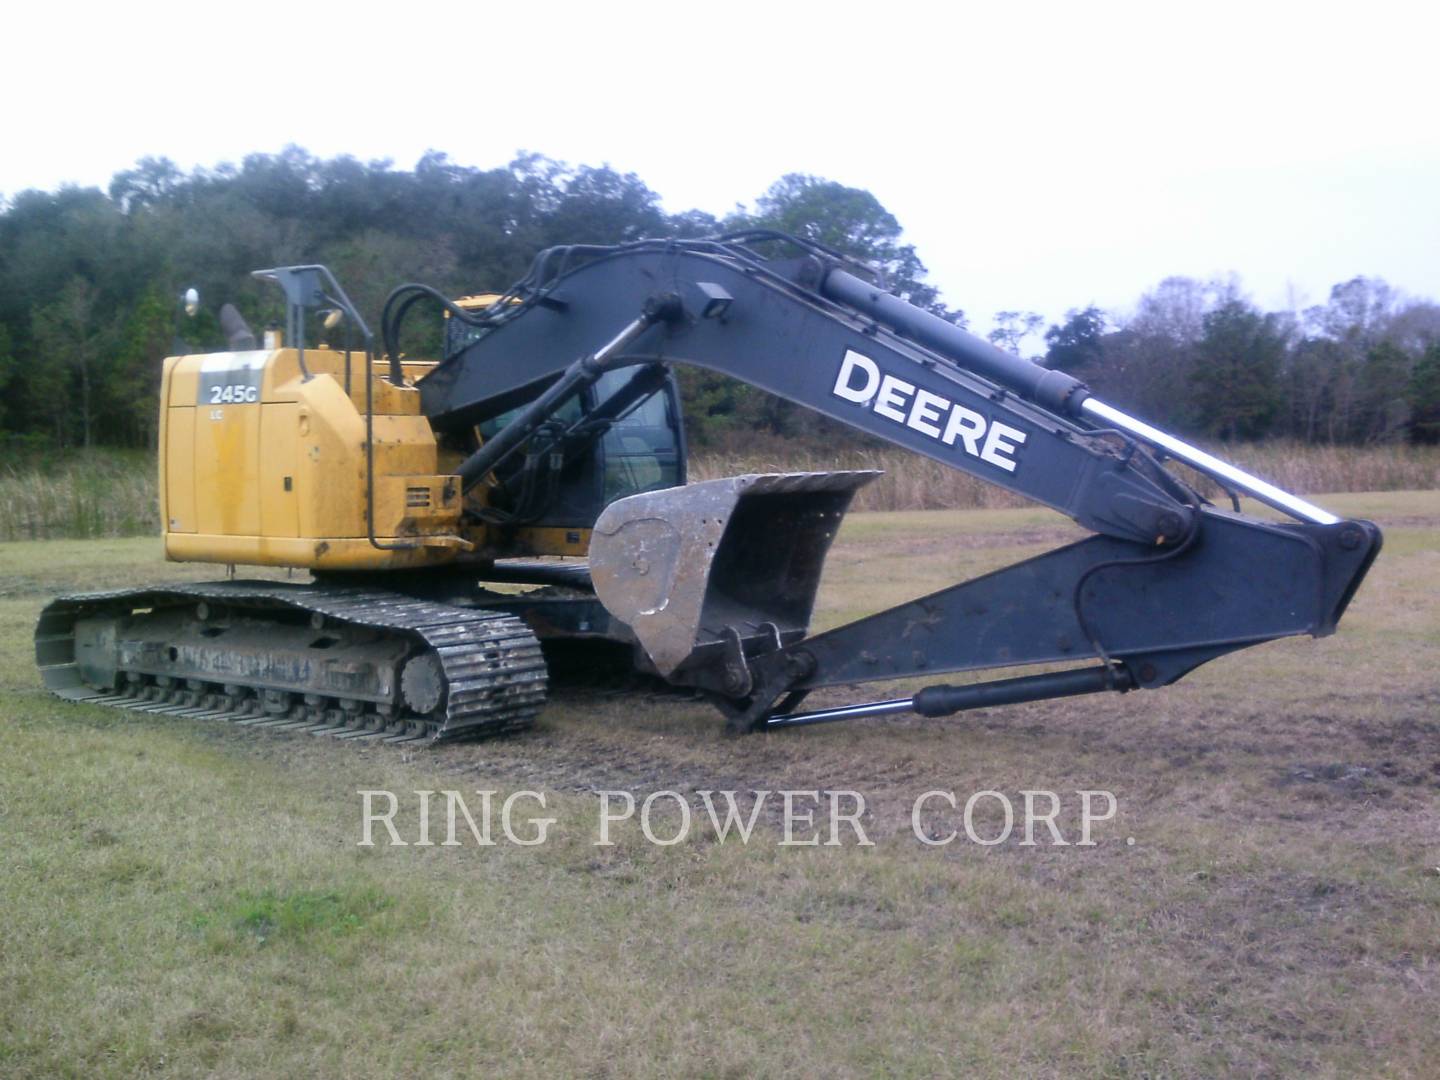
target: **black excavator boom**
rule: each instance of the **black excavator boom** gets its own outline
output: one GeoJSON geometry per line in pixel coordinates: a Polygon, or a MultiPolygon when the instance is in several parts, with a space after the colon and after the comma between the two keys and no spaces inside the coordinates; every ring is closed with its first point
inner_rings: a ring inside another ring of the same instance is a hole
{"type": "Polygon", "coordinates": [[[824,552],[862,476],[744,477],[646,493],[612,503],[596,523],[589,564],[599,598],[632,632],[659,674],[710,692],[740,731],[910,710],[934,716],[981,704],[1166,685],[1218,655],[1283,636],[1331,633],[1382,544],[1379,530],[1367,521],[1345,521],[1097,400],[1081,381],[1004,352],[869,282],[833,252],[792,238],[752,235],[701,241],[664,241],[551,251],[537,261],[537,271],[490,310],[490,329],[421,380],[423,409],[437,430],[460,429],[519,407],[504,446],[481,450],[464,471],[479,477],[582,388],[616,367],[654,373],[678,362],[718,371],[1061,511],[1097,536],[816,636],[804,637],[824,552]],[[792,711],[816,687],[979,669],[1082,662],[1089,667],[965,687],[934,686],[910,698],[806,714],[792,711]],[[1278,524],[1212,507],[1162,462],[1172,457],[1294,518],[1278,524]],[[798,258],[762,259],[756,243],[785,243],[799,249],[798,258]]]}

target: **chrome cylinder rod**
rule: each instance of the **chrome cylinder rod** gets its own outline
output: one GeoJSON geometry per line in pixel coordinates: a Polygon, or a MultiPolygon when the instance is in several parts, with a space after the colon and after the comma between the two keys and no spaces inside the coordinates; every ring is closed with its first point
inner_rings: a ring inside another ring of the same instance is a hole
{"type": "Polygon", "coordinates": [[[1124,665],[1070,670],[957,686],[940,684],[924,688],[913,697],[853,705],[810,712],[774,715],[764,719],[759,726],[763,731],[850,719],[913,712],[926,717],[940,717],[971,709],[1095,693],[1107,690],[1125,692],[1136,685],[1124,665]]]}
{"type": "Polygon", "coordinates": [[[1210,475],[1274,508],[1284,511],[1300,519],[1319,524],[1334,524],[1342,520],[1335,515],[1279,488],[1093,397],[1087,397],[1080,408],[1107,426],[1120,429],[1160,448],[1172,457],[1210,475]]]}
{"type": "Polygon", "coordinates": [[[762,726],[766,730],[875,716],[914,712],[914,698],[902,698],[884,701],[851,705],[802,713],[777,715],[766,718],[762,726]]]}

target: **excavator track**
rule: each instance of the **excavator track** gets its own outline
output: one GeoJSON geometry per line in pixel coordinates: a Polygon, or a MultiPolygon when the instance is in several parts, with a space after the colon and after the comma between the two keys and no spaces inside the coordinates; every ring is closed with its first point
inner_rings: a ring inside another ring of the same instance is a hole
{"type": "Polygon", "coordinates": [[[545,702],[547,674],[539,643],[524,622],[509,614],[431,601],[366,587],[231,581],[61,596],[44,608],[35,632],[36,660],[47,688],[61,698],[178,717],[224,720],[247,726],[384,742],[434,743],[511,733],[529,727],[545,702]]]}

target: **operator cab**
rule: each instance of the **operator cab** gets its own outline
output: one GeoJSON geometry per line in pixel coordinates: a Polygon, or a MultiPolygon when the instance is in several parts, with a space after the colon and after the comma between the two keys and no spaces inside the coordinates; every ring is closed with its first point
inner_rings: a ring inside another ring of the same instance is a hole
{"type": "MultiPolygon", "coordinates": [[[[557,470],[554,454],[516,453],[497,470],[500,488],[492,493],[492,508],[519,525],[588,528],[606,505],[630,495],[685,485],[687,479],[685,442],[678,384],[672,372],[655,392],[629,406],[610,424],[597,424],[587,439],[585,420],[625,387],[637,369],[629,366],[605,373],[594,385],[558,410],[552,422],[572,432],[557,470]]],[[[452,356],[489,332],[447,317],[445,321],[444,357],[452,356]]],[[[484,442],[509,425],[525,406],[520,405],[481,422],[476,431],[484,442]]],[[[481,295],[457,299],[457,305],[468,310],[481,310],[496,301],[497,296],[481,295]]]]}

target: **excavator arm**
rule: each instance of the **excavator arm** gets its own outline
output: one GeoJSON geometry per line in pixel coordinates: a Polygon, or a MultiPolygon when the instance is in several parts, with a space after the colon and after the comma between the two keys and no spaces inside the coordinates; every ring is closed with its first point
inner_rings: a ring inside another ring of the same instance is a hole
{"type": "MultiPolygon", "coordinates": [[[[910,305],[903,306],[943,327],[981,356],[1031,378],[1031,393],[1025,397],[869,315],[778,273],[763,262],[688,248],[656,250],[646,246],[595,259],[557,281],[534,306],[511,318],[421,381],[422,408],[438,429],[469,426],[555,387],[572,363],[642,319],[643,310],[669,305],[604,361],[604,367],[682,363],[715,370],[1057,509],[1091,530],[1147,544],[1162,534],[1178,539],[1192,518],[1183,487],[1143,457],[1118,448],[1069,413],[1088,393],[1078,381],[1011,356],[910,305]]],[[[829,271],[829,287],[859,280],[841,270],[829,271]]],[[[810,264],[786,268],[799,277],[810,264]]]]}
{"type": "Polygon", "coordinates": [[[766,235],[702,241],[667,241],[546,252],[529,278],[485,313],[483,334],[420,381],[422,409],[438,431],[460,431],[512,409],[520,412],[458,470],[466,487],[479,483],[545,425],[568,400],[617,367],[635,369],[609,413],[655,389],[668,364],[691,364],[728,375],[1063,512],[1096,536],[813,637],[804,637],[824,555],[855,489],[871,477],[852,473],[739,477],[637,495],[611,504],[595,524],[589,566],[599,599],[633,631],[655,671],[712,693],[739,731],[903,711],[940,715],[979,705],[1164,685],[1223,653],[1283,636],[1330,634],[1381,545],[1380,531],[1368,521],[1344,521],[1100,402],[1075,378],[1014,357],[885,291],[832,251],[802,241],[766,235]],[[975,685],[930,687],[911,697],[807,714],[792,711],[810,690],[825,686],[987,668],[1084,662],[1099,664],[975,685]],[[1160,462],[1173,457],[1294,517],[1278,524],[1213,508],[1160,462]],[[754,252],[754,242],[786,243],[798,257],[765,259],[754,252]]]}

